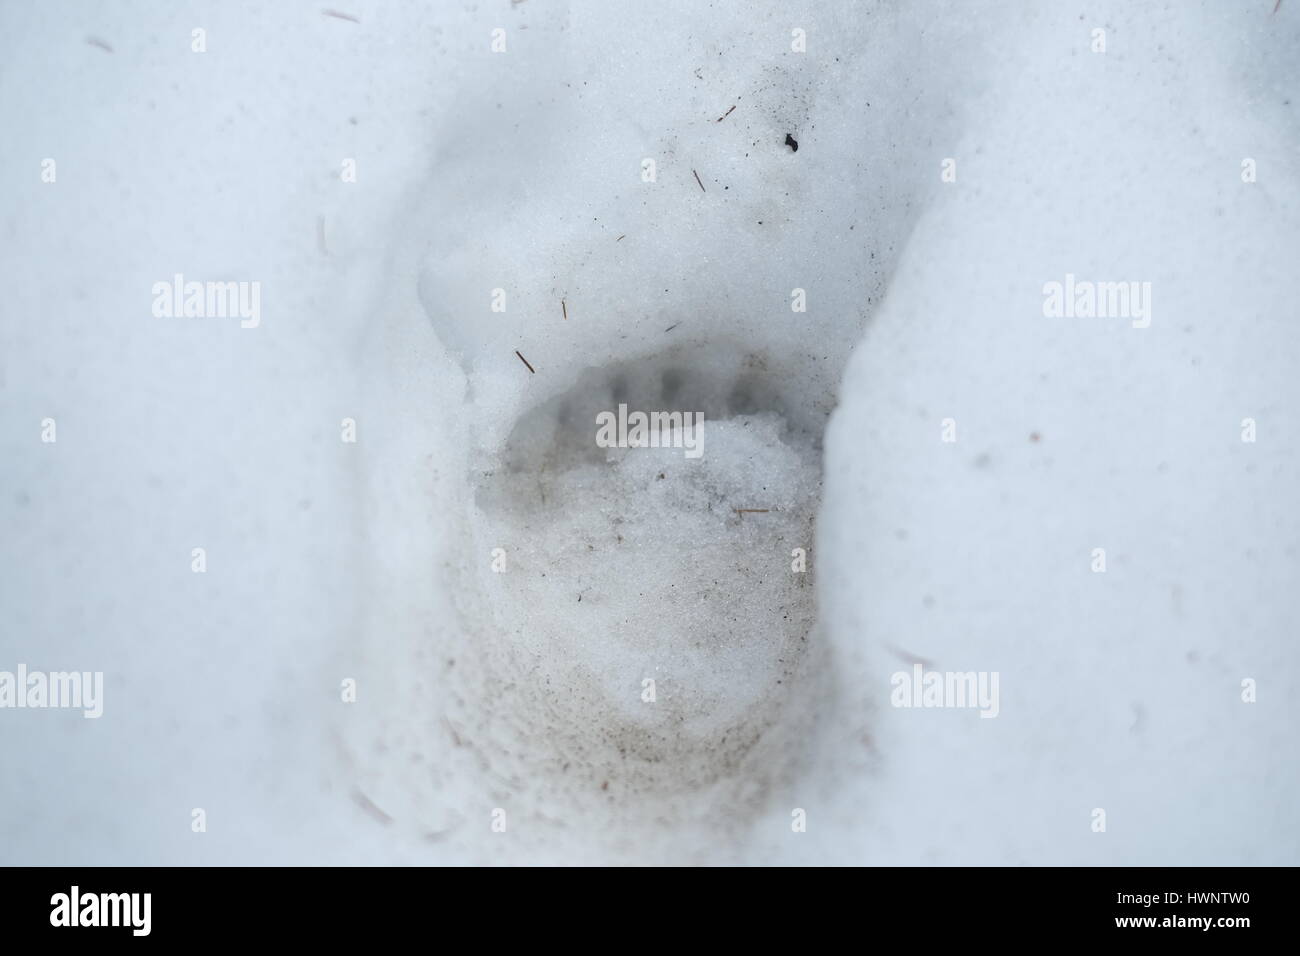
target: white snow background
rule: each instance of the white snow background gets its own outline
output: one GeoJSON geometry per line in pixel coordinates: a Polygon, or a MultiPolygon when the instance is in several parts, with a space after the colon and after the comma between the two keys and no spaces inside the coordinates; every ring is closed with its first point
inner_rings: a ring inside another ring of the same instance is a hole
{"type": "Polygon", "coordinates": [[[329,3],[313,3],[4,3],[0,15],[0,668],[104,671],[104,713],[0,710],[0,863],[696,862],[1090,864],[1297,863],[1297,524],[1300,3],[1276,2],[552,3],[329,3]],[[677,380],[712,413],[699,469],[678,454],[577,463],[564,409],[677,380]],[[1000,673],[1000,714],[890,707],[890,676],[917,658],[938,669],[1000,673]],[[151,286],[173,277],[261,282],[261,320],[153,317],[151,286]],[[1150,281],[1152,321],[1044,317],[1043,284],[1065,278],[1150,281]],[[789,572],[790,548],[804,546],[812,572],[802,584],[789,572]],[[658,675],[663,701],[646,710],[640,680],[658,675]],[[506,575],[489,570],[497,546],[513,561],[506,575]],[[340,441],[341,419],[356,419],[358,442],[340,441]],[[192,548],[206,548],[207,572],[191,572],[192,548]]]}

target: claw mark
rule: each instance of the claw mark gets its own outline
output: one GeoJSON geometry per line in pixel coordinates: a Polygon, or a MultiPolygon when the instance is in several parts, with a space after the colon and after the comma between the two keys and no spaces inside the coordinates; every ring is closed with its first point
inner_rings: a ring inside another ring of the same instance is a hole
{"type": "Polygon", "coordinates": [[[456,747],[460,747],[464,746],[463,742],[459,735],[450,721],[443,717],[443,722],[446,728],[449,732],[456,747]]]}
{"type": "Polygon", "coordinates": [[[391,824],[394,819],[379,807],[359,789],[354,789],[353,793],[353,797],[356,803],[365,811],[381,823],[386,824],[391,824]]]}
{"type": "Polygon", "coordinates": [[[889,650],[907,663],[913,665],[919,664],[928,669],[934,669],[933,662],[927,659],[918,656],[897,647],[892,644],[886,644],[889,650]]]}

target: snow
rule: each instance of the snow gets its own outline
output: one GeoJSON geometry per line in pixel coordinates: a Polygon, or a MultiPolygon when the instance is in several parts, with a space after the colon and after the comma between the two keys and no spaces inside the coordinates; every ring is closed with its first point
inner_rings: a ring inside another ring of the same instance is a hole
{"type": "Polygon", "coordinates": [[[1194,2],[1143,12],[1124,4],[628,4],[348,3],[345,21],[309,4],[10,4],[0,11],[4,295],[0,318],[0,667],[104,671],[104,716],[29,710],[0,711],[0,860],[7,863],[450,862],[1234,864],[1297,862],[1295,587],[1297,574],[1296,303],[1298,8],[1194,2]],[[919,659],[932,669],[998,673],[1000,712],[890,707],[890,677],[919,659]],[[179,273],[196,280],[261,282],[261,320],[153,317],[150,287],[179,273]],[[595,447],[596,413],[629,408],[705,412],[703,451],[595,447]],[[1151,320],[1044,316],[1044,284],[1150,281],[1151,320]]]}

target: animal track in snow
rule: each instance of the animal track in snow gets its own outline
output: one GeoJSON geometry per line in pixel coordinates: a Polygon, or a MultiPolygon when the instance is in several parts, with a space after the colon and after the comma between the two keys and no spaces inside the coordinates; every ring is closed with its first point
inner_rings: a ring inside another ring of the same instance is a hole
{"type": "Polygon", "coordinates": [[[799,552],[810,552],[820,492],[820,436],[825,410],[803,406],[792,387],[800,364],[724,343],[698,348],[684,346],[580,373],[569,389],[519,415],[492,469],[478,478],[472,523],[478,554],[501,546],[508,556],[506,573],[476,572],[479,600],[470,602],[496,686],[495,705],[521,718],[531,754],[643,792],[683,791],[709,784],[721,776],[771,771],[770,759],[757,768],[748,757],[767,732],[782,721],[790,693],[800,676],[816,615],[811,575],[791,568],[799,552]],[[623,404],[635,409],[704,413],[703,457],[688,459],[681,448],[600,448],[595,441],[597,415],[623,404]]]}

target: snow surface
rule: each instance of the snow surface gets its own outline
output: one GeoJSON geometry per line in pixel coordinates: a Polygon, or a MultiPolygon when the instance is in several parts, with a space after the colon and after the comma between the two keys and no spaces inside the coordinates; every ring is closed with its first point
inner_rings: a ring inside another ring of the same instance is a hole
{"type": "Polygon", "coordinates": [[[333,17],[314,4],[10,3],[0,9],[4,296],[0,298],[0,668],[103,670],[105,713],[0,711],[0,863],[668,862],[1173,864],[1298,862],[1297,680],[1297,302],[1300,8],[1293,4],[955,3],[348,3],[333,17]],[[705,452],[593,448],[594,413],[617,402],[706,412],[705,452]],[[890,707],[890,676],[919,658],[935,668],[1000,673],[1000,715],[890,707]],[[1152,321],[1043,317],[1043,284],[1069,275],[1152,283],[1152,321]],[[173,277],[262,282],[262,321],[154,318],[150,288],[173,277]],[[794,548],[808,550],[809,574],[790,573],[794,548]],[[207,549],[207,572],[191,573],[192,548],[207,549]]]}

